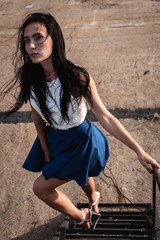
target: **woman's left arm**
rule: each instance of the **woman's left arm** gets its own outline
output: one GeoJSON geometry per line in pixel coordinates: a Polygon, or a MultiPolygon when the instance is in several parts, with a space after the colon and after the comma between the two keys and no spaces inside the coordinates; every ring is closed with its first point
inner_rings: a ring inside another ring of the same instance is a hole
{"type": "Polygon", "coordinates": [[[92,109],[96,116],[99,122],[106,131],[107,131],[113,136],[122,142],[131,149],[137,153],[140,163],[146,168],[148,172],[152,173],[152,169],[150,165],[149,164],[158,168],[158,171],[160,171],[160,166],[155,159],[154,159],[143,150],[143,149],[133,138],[123,126],[118,119],[115,118],[106,108],[101,100],[99,95],[94,81],[90,75],[90,85],[92,98],[93,106],[92,104],[92,109]]]}

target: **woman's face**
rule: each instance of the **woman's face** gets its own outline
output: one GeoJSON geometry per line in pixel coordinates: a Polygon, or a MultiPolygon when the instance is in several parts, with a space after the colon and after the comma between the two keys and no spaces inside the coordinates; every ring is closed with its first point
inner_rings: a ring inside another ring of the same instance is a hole
{"type": "Polygon", "coordinates": [[[50,35],[49,36],[46,28],[44,24],[39,22],[34,22],[26,26],[25,30],[24,28],[24,33],[25,49],[26,51],[33,63],[41,63],[42,65],[46,63],[48,64],[52,63],[51,57],[53,49],[53,41],[50,35]]]}

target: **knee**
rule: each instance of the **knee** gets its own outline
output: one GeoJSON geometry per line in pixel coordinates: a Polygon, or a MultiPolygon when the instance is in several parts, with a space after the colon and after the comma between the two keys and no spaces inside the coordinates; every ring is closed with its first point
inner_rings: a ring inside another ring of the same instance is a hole
{"type": "Polygon", "coordinates": [[[33,191],[36,196],[41,199],[43,194],[43,190],[41,185],[39,181],[39,179],[36,179],[33,185],[33,191]]]}

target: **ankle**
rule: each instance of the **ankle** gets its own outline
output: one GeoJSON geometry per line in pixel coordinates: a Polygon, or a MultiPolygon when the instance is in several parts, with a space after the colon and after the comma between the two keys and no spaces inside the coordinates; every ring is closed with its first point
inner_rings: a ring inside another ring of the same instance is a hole
{"type": "Polygon", "coordinates": [[[95,191],[91,194],[91,198],[89,200],[90,205],[91,204],[95,202],[97,197],[96,191],[95,191]]]}
{"type": "Polygon", "coordinates": [[[91,204],[90,202],[90,207],[93,211],[98,213],[99,212],[98,205],[100,198],[100,192],[95,192],[94,199],[92,202],[91,204]]]}
{"type": "Polygon", "coordinates": [[[74,216],[74,220],[77,224],[77,222],[81,222],[83,219],[83,214],[81,210],[79,210],[79,213],[74,216]]]}
{"type": "Polygon", "coordinates": [[[82,219],[79,221],[75,221],[77,225],[78,225],[85,229],[89,229],[90,227],[91,218],[90,220],[91,216],[90,215],[90,210],[86,208],[82,210],[81,211],[82,215],[82,219]]]}

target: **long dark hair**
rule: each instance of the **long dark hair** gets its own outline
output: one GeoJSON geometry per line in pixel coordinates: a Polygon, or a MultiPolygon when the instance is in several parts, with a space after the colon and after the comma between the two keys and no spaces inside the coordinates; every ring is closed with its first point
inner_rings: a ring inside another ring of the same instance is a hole
{"type": "Polygon", "coordinates": [[[6,112],[7,117],[20,109],[22,105],[30,99],[31,89],[33,87],[42,113],[47,121],[51,126],[54,120],[51,116],[51,114],[46,104],[46,94],[49,90],[46,83],[46,76],[40,63],[34,64],[30,59],[25,49],[24,35],[24,31],[26,26],[34,22],[38,22],[44,24],[46,28],[48,33],[51,37],[53,41],[54,45],[54,50],[52,53],[52,58],[53,66],[60,80],[61,84],[61,99],[60,104],[62,117],[64,121],[69,121],[68,112],[69,103],[71,102],[71,94],[77,99],[81,99],[82,95],[92,106],[91,94],[89,86],[89,75],[87,71],[83,68],[74,64],[66,58],[65,44],[62,32],[56,20],[50,14],[38,13],[34,13],[27,16],[27,17],[20,28],[18,32],[16,56],[15,69],[15,76],[5,88],[1,94],[4,95],[7,93],[17,85],[20,88],[19,93],[16,99],[16,103],[6,112]]]}

